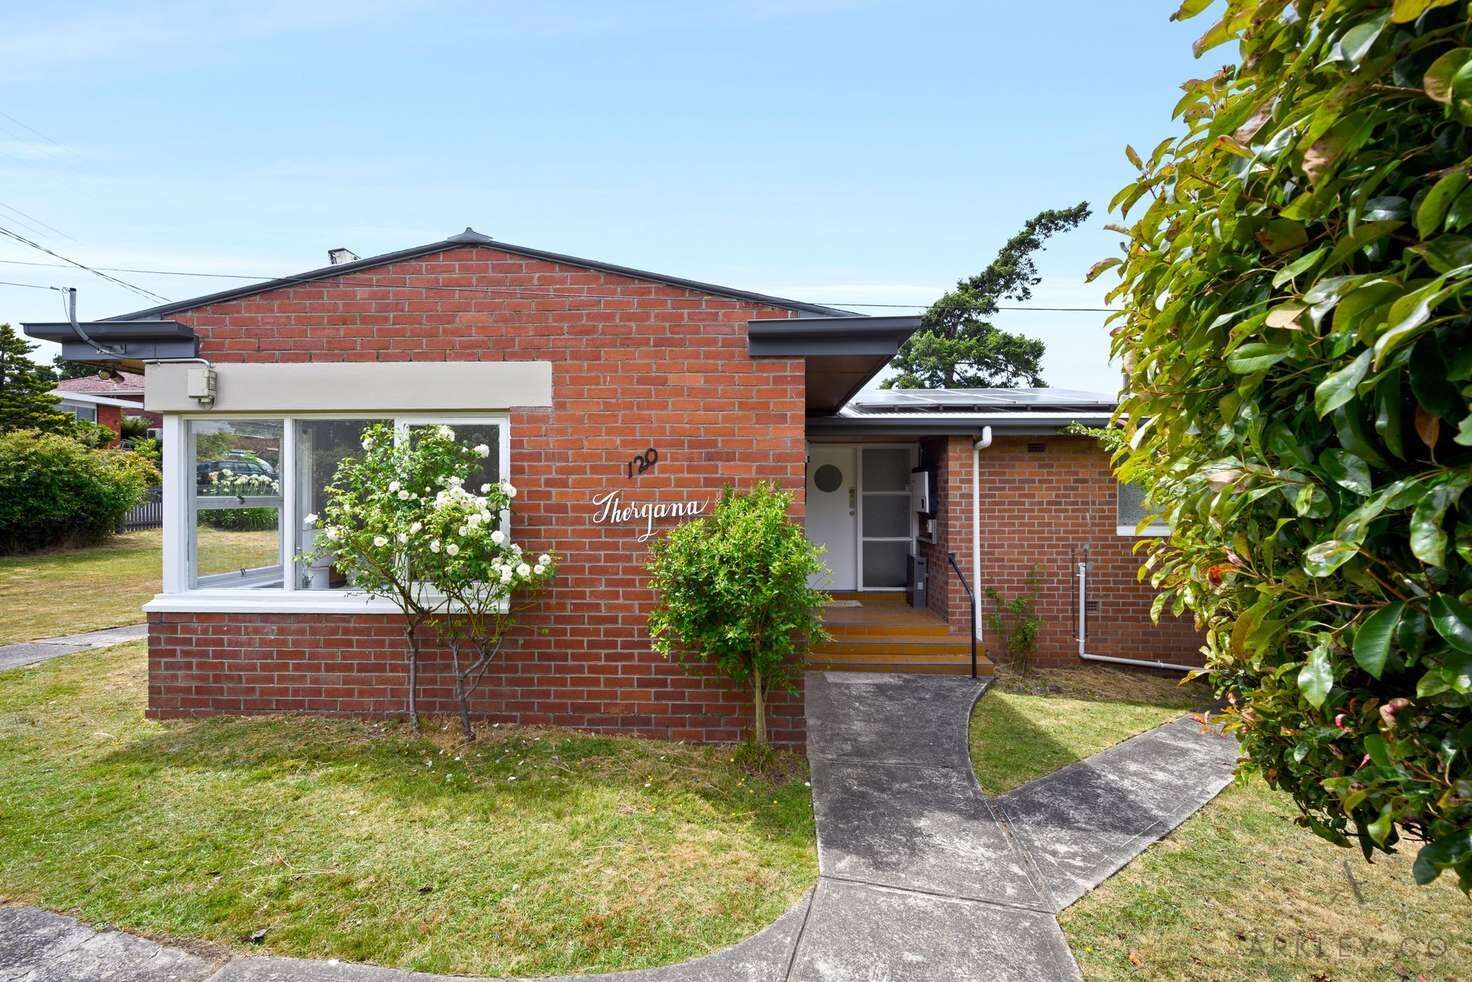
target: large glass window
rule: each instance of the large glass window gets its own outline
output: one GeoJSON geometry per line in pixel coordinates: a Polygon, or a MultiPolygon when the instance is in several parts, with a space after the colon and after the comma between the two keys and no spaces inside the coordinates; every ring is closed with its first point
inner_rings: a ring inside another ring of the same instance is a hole
{"type": "Polygon", "coordinates": [[[475,487],[500,480],[505,470],[505,420],[496,418],[434,417],[418,415],[400,418],[287,417],[239,419],[214,418],[184,420],[181,463],[188,505],[175,514],[184,565],[173,582],[189,589],[236,589],[317,592],[330,599],[330,591],[348,592],[352,585],[328,556],[305,564],[295,557],[313,548],[315,535],[305,516],[323,511],[327,489],[342,461],[362,452],[363,431],[377,423],[392,423],[403,431],[422,425],[450,425],[460,440],[487,447],[484,460],[470,481],[475,487]]]}
{"type": "MultiPolygon", "coordinates": [[[[361,453],[363,434],[369,426],[388,421],[383,419],[308,419],[295,422],[295,453],[297,506],[294,512],[297,535],[297,551],[304,552],[315,548],[317,532],[305,522],[305,516],[321,512],[326,502],[326,488],[332,481],[340,463],[361,453]]],[[[341,589],[349,586],[346,576],[336,568],[329,556],[323,556],[308,564],[297,562],[297,588],[309,590],[341,589]]]]}
{"type": "Polygon", "coordinates": [[[283,422],[278,420],[191,420],[188,431],[193,488],[190,525],[191,585],[198,587],[260,587],[281,585],[283,564],[281,463],[283,422]]]}

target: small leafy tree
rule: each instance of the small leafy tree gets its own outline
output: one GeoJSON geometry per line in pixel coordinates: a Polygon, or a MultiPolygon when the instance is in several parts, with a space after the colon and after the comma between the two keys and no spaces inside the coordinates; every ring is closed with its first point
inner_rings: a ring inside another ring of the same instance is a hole
{"type": "Polygon", "coordinates": [[[793,688],[795,671],[807,644],[826,638],[820,615],[827,596],[809,586],[809,578],[822,570],[821,549],[806,539],[802,528],[787,517],[793,495],[765,482],[744,495],[728,487],[710,515],[678,526],[654,546],[650,571],[657,600],[649,620],[655,649],[687,665],[710,662],[735,683],[751,686],[754,714],[753,743],[766,747],[766,699],[770,691],[793,688]]]}
{"type": "Polygon", "coordinates": [[[362,454],[343,459],[325,490],[326,503],[320,515],[306,515],[304,521],[316,530],[315,543],[302,557],[307,563],[328,557],[357,590],[393,601],[403,613],[407,647],[408,711],[415,731],[418,727],[417,694],[421,628],[428,626],[451,645],[456,693],[467,738],[474,736],[469,719],[469,699],[515,621],[508,601],[514,592],[540,589],[555,572],[551,555],[527,562],[519,545],[511,542],[501,525],[517,490],[508,482],[481,485],[477,493],[464,486],[490,451],[485,445],[473,447],[458,442],[451,427],[414,427],[397,433],[389,424],[374,424],[362,435],[362,454]]]}
{"type": "Polygon", "coordinates": [[[1011,667],[1022,674],[1026,673],[1037,645],[1037,636],[1044,620],[1036,613],[1036,605],[1043,582],[1044,570],[1040,564],[1035,564],[1026,575],[1022,592],[1009,599],[992,587],[985,588],[985,595],[995,606],[986,616],[988,626],[1002,639],[1002,649],[1008,656],[1011,667]]]}
{"type": "Polygon", "coordinates": [[[30,354],[36,346],[21,336],[8,324],[0,324],[0,432],[15,430],[36,430],[49,433],[70,434],[74,427],[74,416],[59,409],[59,400],[49,393],[57,383],[49,368],[31,359],[30,354]]]}
{"type": "MultiPolygon", "coordinates": [[[[1392,852],[1402,835],[1421,841],[1413,873],[1424,884],[1449,869],[1472,891],[1472,500],[1472,201],[1472,25],[1466,0],[1233,0],[1197,44],[1197,54],[1228,41],[1240,42],[1240,64],[1188,83],[1176,110],[1187,131],[1143,156],[1126,148],[1139,176],[1110,205],[1125,212],[1144,201],[1120,257],[1103,261],[1092,275],[1120,266],[1114,349],[1127,371],[1118,468],[1121,479],[1143,484],[1174,529],[1169,539],[1147,541],[1147,574],[1161,591],[1155,609],[1192,610],[1205,633],[1209,667],[1252,769],[1297,800],[1303,824],[1333,842],[1392,852]]],[[[1176,16],[1192,16],[1211,5],[1187,0],[1176,16]]]]}
{"type": "Polygon", "coordinates": [[[882,383],[883,388],[933,388],[1042,386],[1041,361],[1045,348],[1042,341],[1003,331],[990,322],[1003,301],[1025,302],[1032,297],[1032,288],[1040,282],[1034,255],[1051,235],[1077,227],[1091,215],[1086,201],[1068,209],[1041,211],[1004,245],[985,270],[960,282],[926,311],[921,328],[904,343],[892,363],[897,373],[882,383]]]}

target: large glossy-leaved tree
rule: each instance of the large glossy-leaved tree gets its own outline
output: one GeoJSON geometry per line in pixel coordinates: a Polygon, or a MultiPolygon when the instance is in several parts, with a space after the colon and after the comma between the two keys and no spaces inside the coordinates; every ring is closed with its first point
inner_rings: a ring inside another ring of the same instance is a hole
{"type": "MultiPolygon", "coordinates": [[[[1197,44],[1198,54],[1229,41],[1239,45],[1237,65],[1188,83],[1176,111],[1186,131],[1143,156],[1126,151],[1140,175],[1111,205],[1136,216],[1121,259],[1105,260],[1093,273],[1120,266],[1113,348],[1127,366],[1120,476],[1147,484],[1175,529],[1149,551],[1147,571],[1163,592],[1157,605],[1194,611],[1205,630],[1211,668],[1253,770],[1295,797],[1305,823],[1330,840],[1372,852],[1417,839],[1416,877],[1423,883],[1450,869],[1472,889],[1472,616],[1472,412],[1472,34],[1466,0],[1234,0],[1197,44]]],[[[1177,16],[1195,15],[1210,3],[1188,0],[1177,16]]]]}

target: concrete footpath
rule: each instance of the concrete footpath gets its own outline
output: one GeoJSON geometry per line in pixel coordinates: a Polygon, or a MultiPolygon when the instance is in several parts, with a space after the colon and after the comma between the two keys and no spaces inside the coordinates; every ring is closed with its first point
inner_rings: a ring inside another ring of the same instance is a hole
{"type": "Polygon", "coordinates": [[[0,646],[0,671],[36,663],[79,651],[106,647],[147,638],[147,624],[138,624],[73,635],[40,639],[34,641],[0,646]]]}
{"type": "MultiPolygon", "coordinates": [[[[942,677],[810,672],[805,684],[820,874],[816,888],[772,925],[734,947],[694,961],[650,970],[577,977],[585,982],[975,982],[983,980],[1075,980],[1080,976],[1055,915],[1137,855],[1226,787],[1236,758],[1236,743],[1186,718],[1167,724],[991,800],[976,783],[967,752],[967,722],[987,683],[942,677]]],[[[117,932],[99,932],[65,916],[13,905],[0,908],[0,982],[58,982],[75,979],[159,982],[439,982],[445,978],[359,965],[281,958],[194,954],[117,932]]]]}

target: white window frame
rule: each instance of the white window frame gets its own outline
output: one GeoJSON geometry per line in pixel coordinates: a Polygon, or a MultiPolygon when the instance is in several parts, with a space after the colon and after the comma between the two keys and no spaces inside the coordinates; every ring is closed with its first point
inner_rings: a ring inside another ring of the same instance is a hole
{"type": "MultiPolygon", "coordinates": [[[[401,609],[391,600],[352,590],[298,590],[295,563],[301,522],[296,484],[296,424],[303,421],[369,419],[390,421],[399,433],[414,425],[495,425],[498,429],[499,471],[503,480],[510,480],[510,417],[508,412],[382,412],[238,413],[165,414],[163,424],[163,591],[143,608],[150,612],[277,613],[396,613],[401,609]],[[223,421],[248,420],[280,421],[283,425],[280,458],[281,503],[278,525],[281,531],[282,587],[191,587],[194,539],[189,528],[196,477],[187,440],[187,423],[198,420],[223,421]]],[[[510,511],[502,513],[502,527],[510,533],[510,511]]]]}

